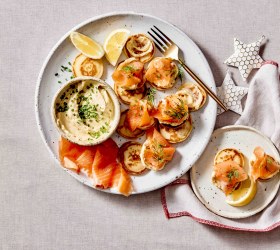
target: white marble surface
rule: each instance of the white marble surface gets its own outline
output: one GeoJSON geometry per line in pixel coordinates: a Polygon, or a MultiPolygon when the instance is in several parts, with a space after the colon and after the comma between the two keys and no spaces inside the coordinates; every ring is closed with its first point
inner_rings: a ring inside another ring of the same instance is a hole
{"type": "MultiPolygon", "coordinates": [[[[187,248],[229,249],[246,248],[263,249],[279,247],[279,229],[266,233],[252,233],[238,232],[214,228],[200,224],[187,217],[167,220],[164,215],[160,201],[160,192],[156,191],[128,198],[101,193],[82,185],[58,168],[43,144],[36,126],[34,111],[34,98],[36,79],[43,62],[49,51],[62,35],[75,25],[88,18],[100,14],[113,11],[127,10],[152,14],[171,22],[188,34],[200,47],[210,63],[217,85],[222,83],[227,68],[222,62],[233,53],[233,40],[235,36],[246,42],[252,42],[264,34],[269,39],[260,52],[264,59],[271,59],[280,62],[279,45],[280,1],[201,1],[158,0],[150,1],[111,1],[81,0],[77,1],[33,0],[22,1],[10,0],[1,0],[0,11],[1,26],[0,31],[0,71],[2,79],[0,85],[0,140],[1,144],[0,157],[1,161],[0,174],[0,249],[180,249],[187,248]]],[[[238,116],[228,111],[217,118],[217,127],[234,123],[238,116]]],[[[235,82],[246,87],[237,69],[231,68],[235,82]]]]}

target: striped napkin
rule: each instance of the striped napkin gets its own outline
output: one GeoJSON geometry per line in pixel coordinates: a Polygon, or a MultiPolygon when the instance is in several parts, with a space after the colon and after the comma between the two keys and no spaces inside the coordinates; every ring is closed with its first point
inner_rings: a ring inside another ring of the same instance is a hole
{"type": "MultiPolygon", "coordinates": [[[[265,210],[251,217],[243,219],[229,219],[218,216],[207,209],[197,198],[193,192],[190,184],[188,172],[184,178],[179,179],[165,187],[161,191],[161,198],[164,211],[167,218],[174,218],[182,216],[188,216],[200,223],[207,224],[213,226],[235,230],[252,231],[260,232],[269,231],[280,226],[280,190],[275,198],[265,210]]],[[[236,124],[250,126],[259,130],[269,137],[280,151],[280,84],[278,68],[278,64],[272,61],[266,61],[258,71],[250,84],[245,109],[236,124]]]]}

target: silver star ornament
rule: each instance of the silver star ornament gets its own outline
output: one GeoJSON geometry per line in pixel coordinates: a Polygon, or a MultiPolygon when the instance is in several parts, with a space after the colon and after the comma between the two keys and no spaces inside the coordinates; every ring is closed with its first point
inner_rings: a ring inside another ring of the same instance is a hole
{"type": "MultiPolygon", "coordinates": [[[[217,88],[217,95],[219,98],[228,109],[233,111],[236,113],[241,115],[243,110],[242,107],[241,101],[244,96],[248,93],[248,88],[246,87],[236,86],[231,77],[228,71],[223,82],[221,86],[217,88]]],[[[219,107],[217,111],[218,115],[224,112],[224,110],[219,107]]]]}
{"type": "Polygon", "coordinates": [[[260,68],[263,61],[263,60],[259,55],[260,46],[265,38],[265,36],[262,36],[258,41],[248,44],[243,43],[243,42],[236,38],[234,38],[234,50],[235,50],[234,54],[229,57],[224,63],[228,65],[229,66],[237,67],[239,70],[244,81],[246,80],[253,68],[260,68]]]}

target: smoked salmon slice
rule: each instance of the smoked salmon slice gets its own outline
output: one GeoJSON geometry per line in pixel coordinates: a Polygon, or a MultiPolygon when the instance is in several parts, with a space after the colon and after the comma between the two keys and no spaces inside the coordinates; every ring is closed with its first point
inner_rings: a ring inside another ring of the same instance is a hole
{"type": "Polygon", "coordinates": [[[84,152],[77,158],[76,163],[78,166],[80,168],[86,171],[88,176],[91,176],[92,172],[92,163],[94,159],[96,151],[96,147],[91,148],[93,149],[88,149],[84,150],[84,152]]]}
{"type": "Polygon", "coordinates": [[[267,162],[265,170],[266,171],[261,173],[263,174],[261,175],[263,179],[267,179],[272,177],[273,176],[277,173],[279,172],[280,168],[280,164],[274,160],[275,159],[268,155],[267,156],[267,162]]]}
{"type": "Polygon", "coordinates": [[[276,161],[275,161],[273,157],[267,155],[261,147],[256,147],[253,152],[255,157],[255,160],[251,161],[251,174],[254,180],[261,179],[268,179],[272,177],[278,173],[280,168],[280,164],[276,161]]]}
{"type": "MultiPolygon", "coordinates": [[[[132,192],[132,188],[131,179],[130,177],[123,168],[122,165],[115,160],[115,161],[112,162],[102,167],[99,166],[102,164],[93,163],[93,167],[92,174],[94,182],[96,187],[105,189],[108,188],[113,187],[117,187],[118,191],[126,196],[127,196],[132,192]]],[[[102,162],[102,157],[99,151],[100,150],[97,150],[95,159],[96,158],[100,159],[97,161],[102,162]]]]}
{"type": "Polygon", "coordinates": [[[95,174],[95,177],[98,176],[98,172],[101,171],[108,166],[116,161],[118,153],[118,147],[116,143],[111,139],[108,139],[108,140],[97,146],[97,148],[95,156],[92,163],[92,173],[95,174]]]}
{"type": "Polygon", "coordinates": [[[65,156],[63,159],[63,166],[68,169],[73,170],[77,172],[79,172],[79,168],[77,164],[74,162],[76,161],[74,161],[69,158],[65,156]]]}
{"type": "Polygon", "coordinates": [[[127,174],[125,170],[121,167],[120,170],[120,175],[117,188],[119,192],[126,196],[129,196],[133,190],[130,176],[127,174]]]}
{"type": "Polygon", "coordinates": [[[175,152],[175,148],[171,147],[167,147],[169,148],[164,148],[163,151],[164,156],[165,154],[165,158],[167,161],[171,161],[175,152]]]}
{"type": "MultiPolygon", "coordinates": [[[[151,129],[153,137],[152,135],[152,138],[153,140],[164,147],[168,147],[170,146],[169,142],[161,135],[161,133],[154,128],[152,129],[151,129]]],[[[171,148],[172,148],[174,147],[169,147],[171,148]]],[[[150,132],[149,135],[151,134],[150,132]]]]}
{"type": "Polygon", "coordinates": [[[102,161],[102,157],[104,159],[99,150],[97,150],[96,155],[96,156],[92,165],[92,175],[94,183],[95,186],[101,188],[105,189],[111,187],[112,187],[112,185],[114,174],[115,169],[117,166],[118,168],[116,160],[115,162],[109,162],[106,164],[105,165],[102,161]]]}
{"type": "Polygon", "coordinates": [[[130,105],[130,107],[127,113],[125,122],[126,122],[128,126],[131,131],[135,131],[137,128],[142,129],[146,129],[153,125],[155,121],[154,120],[154,119],[149,113],[148,103],[147,100],[139,100],[138,102],[132,105],[130,105]]]}
{"type": "Polygon", "coordinates": [[[69,141],[63,137],[61,137],[59,143],[59,158],[62,165],[64,167],[71,170],[74,170],[79,173],[80,169],[76,162],[77,158],[81,155],[86,148],[86,147],[75,144],[69,141]]]}
{"type": "Polygon", "coordinates": [[[117,162],[117,157],[119,148],[115,142],[111,138],[98,145],[94,146],[81,146],[71,142],[62,137],[60,138],[59,145],[59,156],[62,166],[66,168],[77,172],[78,174],[82,169],[86,173],[88,177],[92,178],[96,187],[104,189],[113,187],[117,188],[120,193],[127,196],[132,192],[132,186],[130,176],[126,173],[121,164],[117,162]]]}
{"type": "Polygon", "coordinates": [[[71,159],[76,160],[80,155],[86,148],[85,146],[81,146],[73,143],[69,141],[63,137],[61,137],[59,143],[59,157],[61,162],[63,162],[63,158],[66,156],[71,159]]]}
{"type": "Polygon", "coordinates": [[[221,162],[215,165],[214,164],[214,169],[212,177],[212,182],[219,188],[227,195],[231,193],[236,189],[240,182],[241,182],[247,179],[248,177],[247,173],[244,170],[239,164],[231,160],[221,162]]]}

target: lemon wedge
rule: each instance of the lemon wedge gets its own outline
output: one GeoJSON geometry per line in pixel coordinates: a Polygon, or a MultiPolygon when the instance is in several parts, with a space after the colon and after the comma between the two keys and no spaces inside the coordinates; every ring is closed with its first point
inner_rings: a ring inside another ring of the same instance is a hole
{"type": "Polygon", "coordinates": [[[70,37],[71,41],[76,48],[78,50],[83,54],[88,57],[94,59],[99,59],[103,57],[104,55],[104,51],[101,45],[89,37],[77,32],[72,32],[70,35],[70,37]]]}
{"type": "Polygon", "coordinates": [[[105,55],[107,59],[111,65],[115,66],[121,54],[123,48],[129,36],[130,32],[129,30],[125,29],[116,29],[109,34],[106,39],[103,47],[105,51],[105,55]]]}
{"type": "Polygon", "coordinates": [[[248,204],[253,200],[257,191],[257,183],[252,179],[254,178],[250,177],[248,179],[242,182],[241,181],[240,187],[227,196],[226,201],[229,205],[238,207],[247,205],[248,204]]]}

